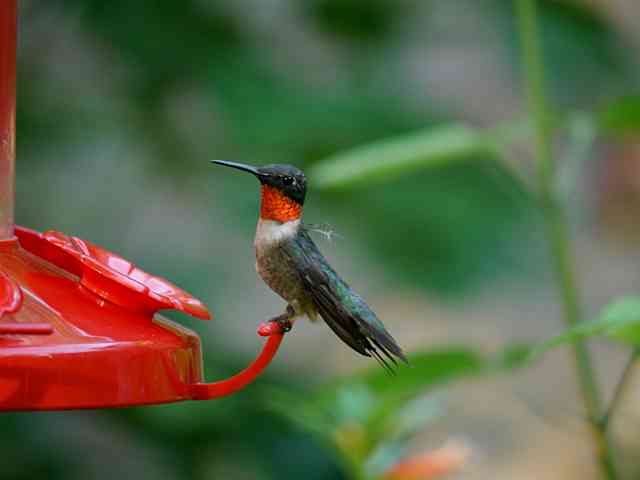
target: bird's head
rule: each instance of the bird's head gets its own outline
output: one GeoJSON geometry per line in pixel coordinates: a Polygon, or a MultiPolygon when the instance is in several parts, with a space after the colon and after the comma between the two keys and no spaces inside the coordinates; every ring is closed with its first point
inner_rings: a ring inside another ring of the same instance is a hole
{"type": "Polygon", "coordinates": [[[295,166],[280,164],[275,164],[258,167],[238,163],[219,160],[213,160],[212,163],[229,167],[248,172],[256,176],[261,184],[261,199],[260,218],[264,220],[274,220],[282,223],[299,219],[302,214],[302,209],[306,195],[307,179],[303,172],[295,166]]]}

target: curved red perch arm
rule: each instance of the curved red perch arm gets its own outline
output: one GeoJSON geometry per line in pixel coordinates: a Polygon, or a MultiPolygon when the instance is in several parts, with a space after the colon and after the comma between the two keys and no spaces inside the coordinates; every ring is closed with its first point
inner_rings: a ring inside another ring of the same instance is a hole
{"type": "Polygon", "coordinates": [[[258,330],[258,335],[263,336],[268,336],[267,342],[265,343],[261,352],[252,363],[245,369],[229,379],[211,383],[201,383],[193,384],[190,388],[190,397],[195,400],[206,400],[230,395],[243,388],[254,381],[270,363],[279,349],[281,343],[285,332],[282,325],[274,321],[270,321],[262,324],[258,330]]]}

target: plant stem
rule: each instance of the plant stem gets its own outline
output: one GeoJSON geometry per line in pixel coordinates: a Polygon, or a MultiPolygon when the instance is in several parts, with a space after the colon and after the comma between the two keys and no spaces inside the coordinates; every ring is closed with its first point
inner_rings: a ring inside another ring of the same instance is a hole
{"type": "MultiPolygon", "coordinates": [[[[554,177],[554,166],[552,158],[552,126],[543,88],[543,63],[538,42],[536,0],[517,0],[517,9],[523,54],[525,76],[528,93],[528,105],[535,124],[538,177],[540,192],[540,202],[555,273],[562,297],[565,324],[570,328],[581,321],[580,301],[574,273],[574,269],[567,224],[563,210],[555,190],[554,177]]],[[[602,410],[600,397],[594,372],[588,351],[584,343],[578,342],[573,345],[576,369],[583,403],[589,419],[592,434],[597,447],[600,466],[605,477],[610,480],[617,480],[617,475],[612,450],[601,422],[599,421],[602,410]]]]}
{"type": "Polygon", "coordinates": [[[609,426],[610,421],[614,414],[616,412],[623,400],[626,392],[629,387],[631,378],[638,359],[640,359],[640,348],[634,348],[614,392],[612,399],[606,411],[602,416],[600,423],[604,431],[606,432],[609,426]]]}

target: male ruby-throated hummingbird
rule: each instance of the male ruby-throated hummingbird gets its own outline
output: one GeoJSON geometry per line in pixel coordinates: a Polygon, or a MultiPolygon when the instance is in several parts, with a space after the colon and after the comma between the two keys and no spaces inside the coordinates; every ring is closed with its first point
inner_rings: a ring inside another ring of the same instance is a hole
{"type": "Polygon", "coordinates": [[[306,315],[313,321],[320,315],[337,336],[357,352],[365,356],[374,356],[385,368],[390,369],[389,361],[396,364],[394,356],[407,362],[401,349],[382,323],[361,297],[342,280],[329,264],[310,237],[301,219],[307,184],[305,174],[294,166],[278,164],[258,167],[213,159],[213,163],[238,169],[255,175],[261,183],[261,196],[260,215],[255,236],[256,268],[258,273],[269,287],[288,302],[286,312],[275,319],[289,327],[296,317],[306,315]]]}

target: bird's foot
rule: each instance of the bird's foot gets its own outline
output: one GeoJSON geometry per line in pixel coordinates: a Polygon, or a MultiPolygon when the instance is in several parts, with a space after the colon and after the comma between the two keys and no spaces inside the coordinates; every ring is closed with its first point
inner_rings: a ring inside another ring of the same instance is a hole
{"type": "Polygon", "coordinates": [[[281,333],[285,333],[289,332],[292,328],[292,324],[291,319],[295,313],[293,309],[289,305],[286,312],[269,320],[267,323],[276,324],[281,333]]]}
{"type": "Polygon", "coordinates": [[[290,320],[288,319],[275,319],[275,321],[279,326],[282,332],[285,333],[289,332],[292,328],[292,324],[290,320]]]}

